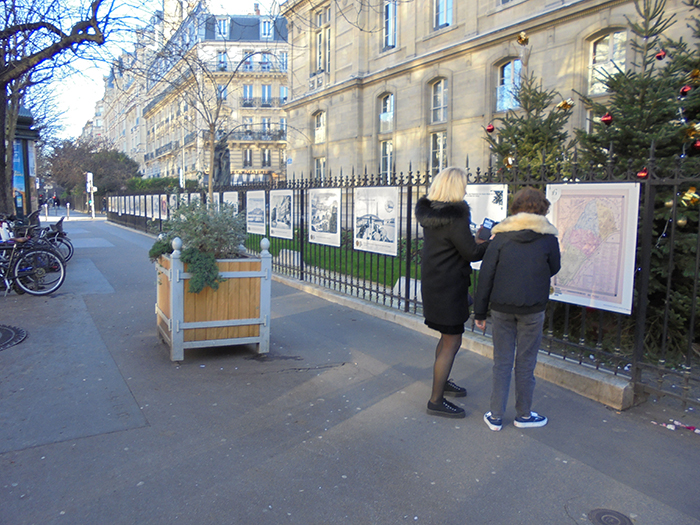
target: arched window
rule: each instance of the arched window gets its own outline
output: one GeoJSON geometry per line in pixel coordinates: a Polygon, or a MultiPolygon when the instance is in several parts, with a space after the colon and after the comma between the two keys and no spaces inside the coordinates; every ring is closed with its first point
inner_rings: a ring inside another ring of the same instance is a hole
{"type": "Polygon", "coordinates": [[[431,123],[439,123],[447,121],[448,95],[447,79],[442,78],[434,82],[431,87],[431,123]]]}
{"type": "Polygon", "coordinates": [[[593,41],[591,47],[591,53],[589,83],[588,95],[594,95],[601,94],[606,92],[606,87],[604,81],[607,76],[614,74],[619,71],[625,72],[625,61],[627,36],[625,31],[613,31],[593,41]]]}
{"type": "Polygon", "coordinates": [[[319,110],[314,116],[314,143],[317,144],[324,143],[326,139],[326,117],[325,112],[319,110]]]}
{"type": "Polygon", "coordinates": [[[389,133],[393,131],[394,113],[394,99],[393,94],[389,93],[382,96],[380,102],[379,127],[379,133],[389,133]]]}
{"type": "Polygon", "coordinates": [[[499,67],[498,74],[498,83],[496,97],[496,111],[505,111],[519,107],[515,97],[520,86],[522,65],[520,59],[512,59],[499,67]]]}

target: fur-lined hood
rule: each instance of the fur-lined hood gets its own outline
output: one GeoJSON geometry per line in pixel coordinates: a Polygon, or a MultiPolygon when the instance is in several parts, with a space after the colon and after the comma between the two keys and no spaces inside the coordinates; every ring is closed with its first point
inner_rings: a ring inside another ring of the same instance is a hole
{"type": "Polygon", "coordinates": [[[529,213],[522,212],[508,217],[498,224],[492,230],[493,234],[509,232],[517,232],[527,230],[540,234],[547,234],[558,235],[558,231],[555,226],[551,224],[545,216],[529,213]]]}
{"type": "Polygon", "coordinates": [[[469,220],[470,214],[470,210],[468,205],[465,201],[455,202],[430,201],[427,197],[421,197],[416,205],[415,212],[416,217],[421,226],[425,228],[436,228],[446,226],[456,220],[463,219],[469,220]]]}

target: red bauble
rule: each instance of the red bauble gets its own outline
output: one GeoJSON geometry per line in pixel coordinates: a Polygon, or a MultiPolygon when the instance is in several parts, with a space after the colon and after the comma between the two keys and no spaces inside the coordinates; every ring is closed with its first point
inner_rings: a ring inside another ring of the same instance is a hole
{"type": "Polygon", "coordinates": [[[662,48],[655,56],[655,58],[658,60],[662,60],[666,57],[666,53],[662,48]]]}
{"type": "Polygon", "coordinates": [[[613,118],[611,114],[609,113],[607,113],[601,117],[601,122],[603,122],[606,126],[610,126],[613,120],[613,118]]]}
{"type": "Polygon", "coordinates": [[[648,175],[648,171],[646,167],[644,167],[637,173],[637,177],[640,178],[646,178],[648,175]]]}
{"type": "Polygon", "coordinates": [[[492,124],[488,124],[485,129],[488,133],[492,133],[495,129],[494,125],[492,124]]]}
{"type": "Polygon", "coordinates": [[[694,141],[691,146],[693,150],[698,151],[700,151],[700,139],[698,139],[694,141]]]}
{"type": "Polygon", "coordinates": [[[683,97],[687,95],[692,89],[693,88],[689,85],[684,85],[680,90],[680,96],[683,97]]]}

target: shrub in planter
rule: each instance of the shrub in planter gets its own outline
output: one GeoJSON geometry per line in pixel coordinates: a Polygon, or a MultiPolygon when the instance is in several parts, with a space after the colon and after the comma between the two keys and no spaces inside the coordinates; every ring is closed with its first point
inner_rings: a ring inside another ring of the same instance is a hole
{"type": "Polygon", "coordinates": [[[190,292],[197,293],[208,286],[215,290],[218,289],[220,280],[216,260],[238,258],[245,254],[244,244],[247,236],[245,229],[245,218],[243,214],[235,214],[233,206],[224,202],[217,208],[213,206],[208,207],[200,201],[182,204],[178,207],[170,209],[169,219],[162,222],[162,231],[149,251],[149,258],[154,263],[161,255],[172,253],[172,240],[177,236],[183,241],[182,261],[188,264],[188,270],[192,275],[189,288],[190,292]]]}

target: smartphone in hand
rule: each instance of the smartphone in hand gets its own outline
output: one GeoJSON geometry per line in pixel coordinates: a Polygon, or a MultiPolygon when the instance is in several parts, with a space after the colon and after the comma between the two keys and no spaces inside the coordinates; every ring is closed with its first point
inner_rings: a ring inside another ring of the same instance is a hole
{"type": "Polygon", "coordinates": [[[485,218],[478,232],[478,238],[482,240],[489,240],[491,236],[491,230],[497,223],[489,218],[485,218]]]}

